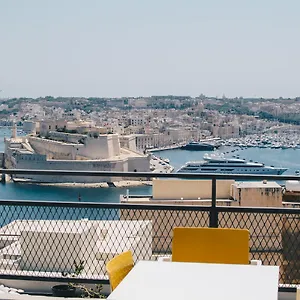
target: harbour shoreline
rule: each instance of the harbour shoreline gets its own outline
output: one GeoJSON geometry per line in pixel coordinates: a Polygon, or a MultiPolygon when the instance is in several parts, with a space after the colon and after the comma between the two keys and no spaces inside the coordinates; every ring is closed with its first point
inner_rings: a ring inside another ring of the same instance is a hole
{"type": "Polygon", "coordinates": [[[152,181],[124,181],[112,182],[108,184],[107,182],[91,183],[74,183],[76,182],[70,183],[52,183],[48,182],[48,183],[29,181],[31,180],[18,180],[16,181],[9,181],[9,183],[22,184],[28,184],[44,186],[65,187],[71,187],[92,188],[112,188],[110,187],[117,188],[133,187],[140,186],[152,186],[152,181]]]}

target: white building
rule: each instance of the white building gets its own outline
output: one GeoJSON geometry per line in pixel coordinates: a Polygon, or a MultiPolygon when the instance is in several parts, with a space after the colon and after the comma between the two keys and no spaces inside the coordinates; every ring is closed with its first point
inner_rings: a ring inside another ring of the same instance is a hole
{"type": "Polygon", "coordinates": [[[104,220],[102,221],[83,219],[81,220],[16,220],[5,226],[0,229],[0,249],[1,265],[6,267],[1,269],[2,274],[9,273],[11,267],[13,269],[17,268],[20,275],[29,271],[42,272],[59,272],[74,272],[74,261],[84,261],[84,274],[88,277],[95,276],[105,278],[105,266],[108,261],[125,250],[132,250],[134,261],[141,260],[150,260],[152,255],[152,221],[110,221],[104,220]]]}
{"type": "Polygon", "coordinates": [[[143,152],[145,150],[151,148],[157,148],[163,146],[164,146],[165,137],[163,134],[159,133],[160,134],[137,134],[135,135],[136,143],[136,147],[137,151],[143,152]]]}

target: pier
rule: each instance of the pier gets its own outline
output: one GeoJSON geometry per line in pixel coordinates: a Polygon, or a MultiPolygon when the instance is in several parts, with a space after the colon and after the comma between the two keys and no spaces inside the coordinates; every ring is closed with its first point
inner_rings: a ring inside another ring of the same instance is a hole
{"type": "Polygon", "coordinates": [[[183,143],[181,143],[168,146],[161,147],[157,148],[147,149],[148,152],[155,152],[169,150],[178,149],[185,145],[187,143],[185,142],[183,143]]]}

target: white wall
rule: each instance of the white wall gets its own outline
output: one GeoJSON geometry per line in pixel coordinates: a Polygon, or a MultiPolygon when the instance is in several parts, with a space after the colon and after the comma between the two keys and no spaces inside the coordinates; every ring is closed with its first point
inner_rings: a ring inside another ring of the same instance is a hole
{"type": "Polygon", "coordinates": [[[32,147],[37,153],[46,155],[48,159],[59,159],[72,160],[76,158],[76,153],[80,152],[80,149],[84,148],[84,145],[80,144],[68,144],[61,142],[44,139],[33,137],[29,137],[29,142],[32,147]]]}
{"type": "Polygon", "coordinates": [[[106,159],[110,157],[111,157],[111,149],[110,151],[108,140],[106,135],[101,135],[97,138],[92,137],[88,137],[85,141],[85,147],[79,149],[78,155],[84,156],[93,159],[106,159]]]}
{"type": "Polygon", "coordinates": [[[112,147],[113,149],[112,154],[114,156],[116,156],[120,155],[120,145],[119,136],[116,134],[111,134],[113,135],[108,135],[108,137],[110,137],[112,141],[112,147]]]}
{"type": "MultiPolygon", "coordinates": [[[[43,161],[21,160],[17,163],[16,168],[25,169],[57,170],[67,170],[90,171],[115,171],[120,172],[124,171],[124,165],[127,166],[127,159],[119,159],[121,160],[105,161],[79,160],[75,161],[65,160],[53,160],[43,161]]],[[[122,179],[120,179],[113,177],[103,177],[81,176],[57,176],[35,175],[18,175],[17,178],[25,178],[34,180],[40,182],[78,182],[87,183],[110,182],[118,181],[122,179]]]]}
{"type": "Polygon", "coordinates": [[[128,160],[128,172],[135,172],[135,170],[138,172],[149,172],[150,170],[150,165],[149,160],[150,162],[150,158],[149,156],[147,157],[133,157],[135,158],[129,157],[128,160]]]}

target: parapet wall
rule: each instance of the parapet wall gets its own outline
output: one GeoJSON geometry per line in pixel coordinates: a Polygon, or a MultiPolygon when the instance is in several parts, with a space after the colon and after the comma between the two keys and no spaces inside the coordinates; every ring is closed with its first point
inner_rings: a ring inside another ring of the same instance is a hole
{"type": "MultiPolygon", "coordinates": [[[[211,199],[212,184],[211,180],[177,180],[179,179],[161,180],[157,179],[153,181],[153,200],[179,200],[183,197],[183,200],[204,199],[211,199]]],[[[225,199],[230,197],[230,192],[231,186],[234,182],[234,180],[217,180],[217,199],[225,199]]]]}
{"type": "Polygon", "coordinates": [[[33,137],[29,137],[29,142],[32,147],[37,153],[42,154],[47,156],[47,158],[54,159],[60,159],[71,160],[75,159],[76,155],[76,154],[79,150],[79,149],[84,147],[84,145],[69,144],[57,141],[50,140],[33,137]]]}

